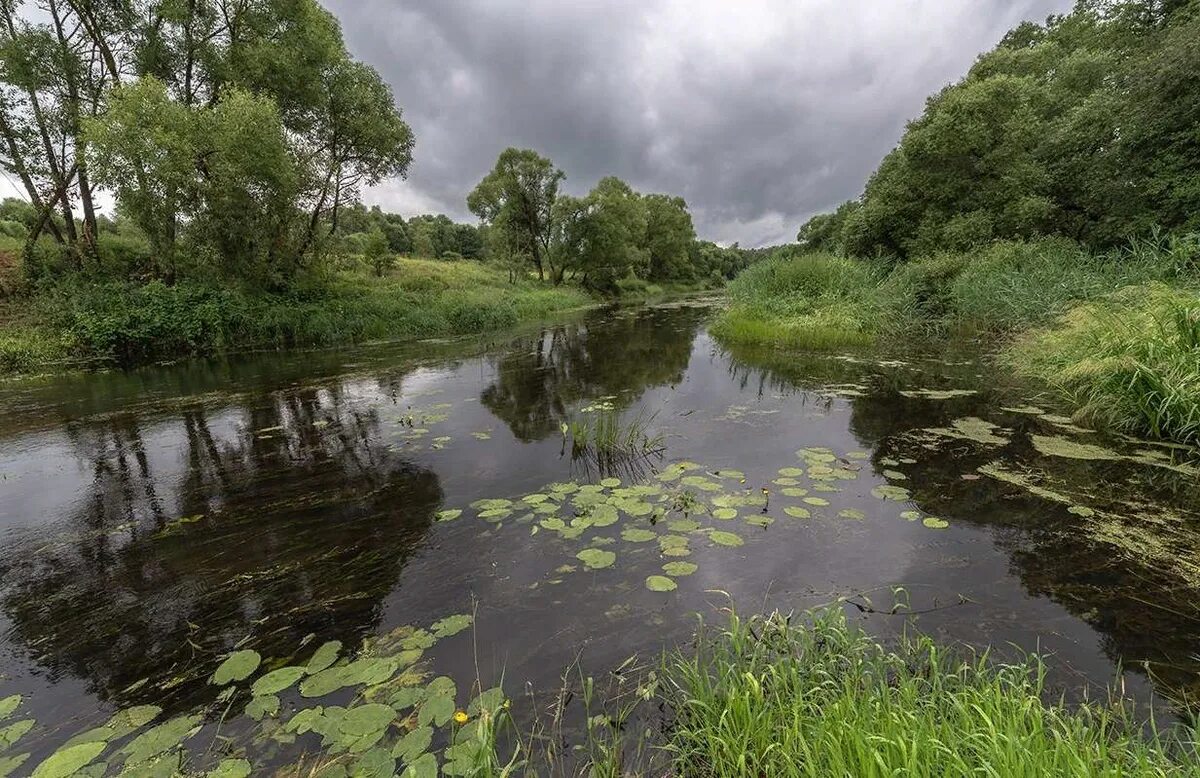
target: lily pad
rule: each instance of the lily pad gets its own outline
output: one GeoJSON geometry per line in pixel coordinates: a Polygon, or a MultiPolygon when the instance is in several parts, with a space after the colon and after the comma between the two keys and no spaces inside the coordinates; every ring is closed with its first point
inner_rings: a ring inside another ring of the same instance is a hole
{"type": "Polygon", "coordinates": [[[440,639],[450,637],[459,633],[468,628],[473,623],[473,616],[466,614],[455,614],[436,621],[431,625],[430,629],[435,638],[440,639]]]}
{"type": "Polygon", "coordinates": [[[911,496],[909,491],[905,488],[892,485],[881,485],[872,489],[872,495],[879,499],[901,502],[908,500],[911,496]]]}
{"type": "Polygon", "coordinates": [[[805,471],[801,468],[791,467],[786,467],[778,470],[778,474],[783,477],[794,478],[803,476],[805,471]]]}
{"type": "Polygon", "coordinates": [[[920,519],[922,515],[920,511],[908,510],[910,511],[905,511],[900,514],[901,518],[903,518],[909,521],[916,521],[920,519]]]}
{"type": "Polygon", "coordinates": [[[933,517],[926,517],[922,522],[925,527],[933,529],[943,529],[949,527],[949,522],[939,518],[933,517]]]}
{"type": "Polygon", "coordinates": [[[677,584],[672,579],[665,576],[657,575],[652,575],[647,578],[645,582],[646,587],[652,591],[661,592],[668,592],[677,589],[677,584]]]}
{"type": "Polygon", "coordinates": [[[764,528],[774,523],[774,518],[764,515],[758,514],[760,515],[753,515],[746,518],[746,523],[755,526],[764,528]]]}
{"type": "Polygon", "coordinates": [[[6,727],[0,728],[0,752],[5,751],[18,741],[34,727],[36,720],[31,718],[18,721],[6,727]]]}
{"type": "Polygon", "coordinates": [[[102,742],[90,742],[63,748],[58,750],[38,765],[31,774],[31,778],[65,778],[72,775],[91,762],[104,751],[106,744],[102,742]]]}
{"type": "Polygon", "coordinates": [[[439,511],[436,515],[436,519],[441,522],[451,521],[460,517],[463,512],[461,509],[446,509],[448,510],[439,511]]]}
{"type": "Polygon", "coordinates": [[[617,522],[619,518],[619,512],[614,506],[606,504],[598,504],[591,508],[588,515],[593,526],[600,527],[611,526],[617,522]]]}
{"type": "Polygon", "coordinates": [[[738,515],[738,511],[734,508],[718,508],[713,511],[712,515],[714,519],[723,520],[730,520],[735,519],[738,515]]]}
{"type": "Polygon", "coordinates": [[[907,475],[899,471],[888,469],[890,470],[884,470],[882,474],[885,478],[892,480],[907,480],[907,475]]]}
{"type": "Polygon", "coordinates": [[[245,715],[257,721],[261,721],[263,718],[276,715],[280,709],[280,700],[278,696],[272,695],[255,696],[247,705],[244,711],[245,715]]]}
{"type": "Polygon", "coordinates": [[[788,506],[783,509],[785,514],[794,518],[805,519],[811,518],[811,511],[802,507],[794,506],[788,506]]]}
{"type": "Polygon", "coordinates": [[[252,766],[250,762],[244,759],[224,759],[212,770],[207,773],[207,778],[248,778],[251,774],[252,770],[252,766]]]}
{"type": "Polygon", "coordinates": [[[814,497],[807,497],[802,501],[813,506],[822,507],[829,506],[830,502],[824,498],[814,497]]]}
{"type": "Polygon", "coordinates": [[[700,528],[700,523],[690,519],[675,519],[668,522],[668,528],[676,532],[692,532],[700,528]]]}
{"type": "Polygon", "coordinates": [[[342,646],[341,642],[336,640],[324,643],[313,655],[305,667],[306,673],[313,674],[322,671],[333,665],[337,659],[342,646]]]}
{"type": "Polygon", "coordinates": [[[257,651],[250,650],[239,650],[228,656],[218,667],[211,678],[211,682],[217,685],[224,685],[246,679],[258,668],[261,662],[261,658],[257,651]]]}
{"type": "Polygon", "coordinates": [[[404,763],[409,764],[425,752],[430,746],[434,732],[432,727],[427,726],[414,729],[398,740],[391,752],[393,757],[401,759],[404,763]]]}
{"type": "Polygon", "coordinates": [[[866,514],[862,511],[857,509],[845,509],[839,512],[839,517],[852,520],[863,520],[866,518],[866,514]]]}
{"type": "Polygon", "coordinates": [[[0,721],[11,715],[17,708],[23,699],[21,694],[14,694],[0,699],[0,721]]]}
{"type": "Polygon", "coordinates": [[[121,750],[127,755],[126,765],[135,765],[149,760],[179,745],[198,729],[202,721],[202,715],[177,717],[155,727],[138,736],[121,750]]]}
{"type": "Polygon", "coordinates": [[[621,484],[621,480],[618,478],[606,478],[599,481],[600,485],[604,487],[609,489],[619,487],[621,484]]]}
{"type": "Polygon", "coordinates": [[[404,771],[401,775],[401,778],[437,778],[438,772],[438,764],[437,757],[431,753],[425,753],[407,765],[404,771]]]}
{"type": "Polygon", "coordinates": [[[655,540],[657,536],[656,532],[640,528],[627,528],[621,532],[621,537],[628,542],[647,542],[655,540]]]}
{"type": "Polygon", "coordinates": [[[616,554],[610,551],[596,548],[587,548],[577,553],[576,556],[588,568],[593,570],[606,568],[612,566],[616,560],[616,554]]]}
{"type": "Polygon", "coordinates": [[[709,534],[709,538],[715,543],[719,545],[733,547],[743,546],[744,542],[742,538],[734,533],[723,531],[714,531],[709,534]]]}
{"type": "Polygon", "coordinates": [[[699,568],[696,564],[688,562],[676,561],[664,564],[662,568],[667,575],[674,577],[678,577],[687,576],[693,574],[699,568]]]}
{"type": "Polygon", "coordinates": [[[781,493],[785,496],[795,498],[801,498],[806,496],[809,494],[809,490],[801,487],[786,487],[781,490],[781,493]]]}
{"type": "Polygon", "coordinates": [[[274,695],[290,687],[305,675],[305,668],[297,667],[283,667],[266,674],[254,682],[250,689],[253,696],[274,695]]]}

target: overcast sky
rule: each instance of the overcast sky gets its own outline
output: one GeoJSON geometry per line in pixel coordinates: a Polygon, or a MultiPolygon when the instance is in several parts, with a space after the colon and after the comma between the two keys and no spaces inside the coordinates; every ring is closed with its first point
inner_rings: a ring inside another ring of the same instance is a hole
{"type": "Polygon", "coordinates": [[[640,191],[678,193],[689,201],[700,237],[750,246],[790,241],[805,218],[860,194],[867,177],[900,136],[906,121],[920,114],[925,96],[962,76],[978,54],[990,48],[1016,23],[1070,10],[1068,0],[322,0],[341,20],[351,53],[375,67],[390,84],[416,136],[415,160],[406,181],[390,181],[364,194],[367,201],[401,213],[441,212],[470,221],[464,198],[506,146],[531,147],[550,157],[567,175],[566,190],[581,195],[604,175],[618,175],[640,191]]]}

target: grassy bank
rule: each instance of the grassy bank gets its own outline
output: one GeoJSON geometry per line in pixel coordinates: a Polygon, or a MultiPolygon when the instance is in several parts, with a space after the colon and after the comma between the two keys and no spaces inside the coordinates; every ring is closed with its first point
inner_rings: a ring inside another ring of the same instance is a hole
{"type": "Polygon", "coordinates": [[[997,243],[973,254],[938,254],[891,267],[825,253],[779,256],[750,268],[729,285],[730,307],[713,326],[714,335],[729,342],[820,350],[948,336],[989,340],[1005,344],[1003,359],[1018,372],[1047,380],[1080,407],[1080,417],[1128,432],[1200,443],[1200,364],[1196,328],[1200,282],[1200,239],[1193,237],[1139,243],[1120,251],[1094,255],[1066,239],[997,243]]]}
{"type": "Polygon", "coordinates": [[[97,282],[78,277],[38,292],[0,302],[0,372],[21,372],[74,364],[136,364],[158,359],[214,354],[238,350],[299,346],[327,346],[377,340],[449,336],[495,330],[594,302],[593,298],[575,287],[553,287],[528,279],[509,284],[506,272],[471,261],[452,262],[404,259],[381,279],[360,271],[337,271],[282,293],[251,291],[227,285],[97,282]]]}
{"type": "Polygon", "coordinates": [[[1118,696],[1069,705],[1047,687],[1045,665],[1036,657],[1010,664],[967,651],[944,649],[927,637],[909,637],[887,648],[850,623],[839,606],[813,613],[803,622],[778,615],[742,620],[733,615],[724,629],[702,631],[694,645],[667,657],[652,682],[596,715],[599,695],[585,677],[580,695],[593,723],[576,755],[584,764],[573,769],[563,764],[554,726],[517,737],[518,751],[496,754],[494,732],[476,758],[479,775],[546,774],[725,776],[931,776],[1200,776],[1190,726],[1164,733],[1137,717],[1131,702],[1118,696]],[[664,722],[657,736],[648,737],[634,722],[639,716],[664,722]]]}

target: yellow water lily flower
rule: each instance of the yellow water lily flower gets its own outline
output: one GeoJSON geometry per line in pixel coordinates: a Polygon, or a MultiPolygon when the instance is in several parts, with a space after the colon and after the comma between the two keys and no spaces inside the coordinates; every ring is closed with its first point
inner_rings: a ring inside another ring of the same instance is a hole
{"type": "Polygon", "coordinates": [[[469,718],[468,714],[464,711],[460,710],[454,713],[454,721],[459,724],[464,724],[468,722],[469,718]]]}

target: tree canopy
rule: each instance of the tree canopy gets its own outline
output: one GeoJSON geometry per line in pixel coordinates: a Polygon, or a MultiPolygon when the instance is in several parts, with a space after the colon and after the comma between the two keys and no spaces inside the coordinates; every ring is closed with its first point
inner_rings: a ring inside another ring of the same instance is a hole
{"type": "Polygon", "coordinates": [[[1024,23],[1007,34],[997,47],[981,56],[964,79],[929,98],[923,115],[910,123],[898,146],[880,163],[861,198],[806,223],[797,238],[805,245],[865,256],[884,255],[902,258],[942,250],[964,250],[995,240],[1061,234],[1099,248],[1118,244],[1154,226],[1181,231],[1200,230],[1200,135],[1196,131],[1196,106],[1200,101],[1200,3],[1195,0],[1080,0],[1071,14],[1052,17],[1043,25],[1024,23]]]}

